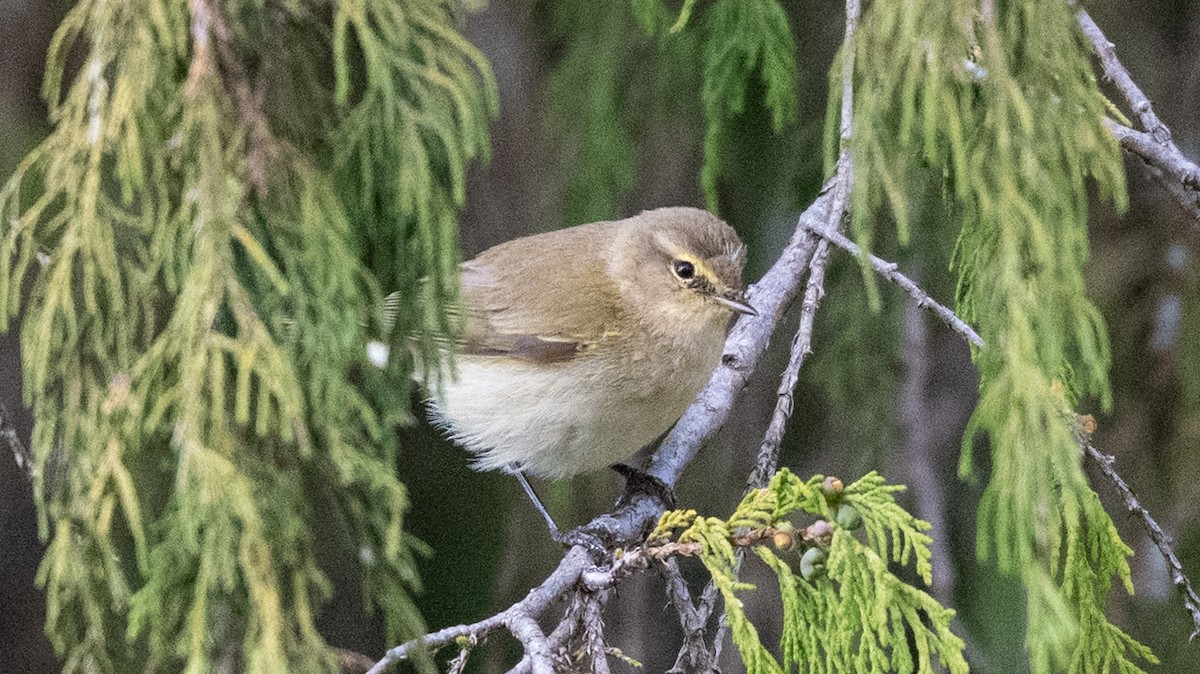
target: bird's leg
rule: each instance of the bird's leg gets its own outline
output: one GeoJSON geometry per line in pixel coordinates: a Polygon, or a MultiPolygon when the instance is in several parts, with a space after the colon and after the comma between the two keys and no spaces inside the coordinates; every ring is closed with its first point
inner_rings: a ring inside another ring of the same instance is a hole
{"type": "Polygon", "coordinates": [[[552,536],[555,540],[559,540],[561,536],[558,528],[552,517],[541,500],[533,489],[532,486],[524,475],[519,465],[514,463],[510,465],[510,471],[518,480],[525,492],[545,521],[552,536]]]}
{"type": "Polygon", "coordinates": [[[543,503],[534,490],[518,464],[509,465],[509,472],[517,478],[525,492],[546,523],[552,538],[557,542],[565,546],[581,545],[586,548],[597,557],[605,557],[608,553],[608,546],[602,537],[584,527],[580,527],[564,532],[559,529],[543,503]]]}
{"type": "MultiPolygon", "coordinates": [[[[626,479],[626,488],[616,504],[618,510],[633,503],[640,496],[645,496],[654,501],[664,510],[673,510],[675,506],[675,497],[672,489],[660,479],[644,471],[625,464],[615,464],[609,467],[626,479]]],[[[565,544],[583,543],[592,552],[600,551],[602,557],[621,544],[635,542],[615,540],[614,532],[602,522],[596,521],[591,524],[576,528],[557,539],[565,544]]],[[[664,440],[670,429],[639,450],[639,454],[647,454],[652,451],[664,440]]],[[[648,529],[640,535],[649,534],[648,529]]]]}
{"type": "MultiPolygon", "coordinates": [[[[617,503],[618,511],[633,502],[640,496],[645,496],[657,503],[662,510],[670,510],[675,508],[675,499],[672,490],[661,480],[643,471],[624,464],[616,464],[610,467],[626,478],[626,489],[617,503]]],[[[556,540],[565,545],[582,545],[592,552],[598,563],[611,555],[616,548],[628,544],[636,544],[637,540],[618,540],[612,528],[613,523],[604,521],[606,516],[557,536],[556,540]]],[[[638,535],[643,536],[650,532],[647,530],[638,535]]]]}

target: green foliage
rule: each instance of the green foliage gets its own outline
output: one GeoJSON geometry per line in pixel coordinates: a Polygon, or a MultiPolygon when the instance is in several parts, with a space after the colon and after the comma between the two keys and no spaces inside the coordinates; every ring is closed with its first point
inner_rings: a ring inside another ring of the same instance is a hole
{"type": "MultiPolygon", "coordinates": [[[[411,296],[424,276],[439,304],[455,296],[458,255],[455,210],[463,200],[465,164],[486,150],[486,117],[495,111],[495,89],[484,59],[455,32],[455,5],[431,0],[348,0],[333,7],[333,50],[294,40],[328,32],[301,5],[163,0],[135,5],[83,0],[67,16],[52,44],[44,88],[55,130],[19,167],[0,193],[0,328],[24,309],[23,358],[27,400],[34,412],[35,488],[49,545],[39,577],[48,595],[47,629],[70,671],[134,671],[146,666],[201,672],[232,665],[247,672],[330,671],[336,666],[313,621],[330,587],[316,560],[313,526],[333,512],[346,548],[361,564],[365,602],[383,610],[391,641],[423,629],[408,594],[417,587],[410,540],[401,532],[407,492],[395,476],[395,426],[407,404],[408,371],[402,357],[385,373],[365,366],[366,317],[388,288],[411,296]],[[64,90],[68,53],[81,52],[84,64],[64,90]]],[[[428,346],[454,326],[432,310],[399,317],[399,333],[428,346]]]]}
{"type": "Polygon", "coordinates": [[[561,214],[567,224],[616,217],[620,199],[635,189],[636,147],[644,153],[656,134],[668,138],[675,151],[671,158],[687,154],[687,146],[700,131],[689,126],[703,124],[701,183],[711,210],[717,210],[717,190],[730,124],[745,112],[748,93],[761,81],[773,128],[777,133],[796,117],[798,71],[795,58],[795,45],[786,14],[777,0],[719,1],[706,11],[701,29],[685,31],[696,3],[688,1],[676,17],[658,0],[632,0],[630,9],[579,2],[551,2],[546,6],[548,46],[554,64],[546,83],[547,132],[556,174],[563,177],[561,214]],[[705,119],[693,121],[693,111],[703,109],[705,119]],[[655,40],[638,39],[638,26],[655,40]],[[697,72],[696,61],[704,63],[703,72],[697,72]]]}
{"type": "Polygon", "coordinates": [[[548,153],[556,181],[546,186],[547,225],[572,224],[620,217],[626,211],[622,202],[637,198],[642,186],[634,181],[639,163],[652,158],[656,149],[667,144],[673,157],[688,154],[688,146],[696,141],[688,128],[697,125],[699,74],[694,64],[699,57],[699,46],[694,35],[673,36],[669,39],[652,39],[651,35],[663,33],[671,18],[659,0],[644,0],[629,8],[578,1],[549,2],[537,7],[534,15],[545,22],[539,45],[551,66],[545,81],[544,104],[548,153]]]}
{"type": "Polygon", "coordinates": [[[777,0],[721,0],[714,5],[707,16],[707,32],[704,51],[704,84],[702,95],[707,118],[704,146],[704,167],[700,176],[710,210],[718,210],[717,182],[719,175],[719,157],[723,126],[742,113],[751,77],[757,72],[765,85],[764,102],[772,112],[772,121],[777,132],[795,117],[798,75],[795,60],[795,44],[786,15],[777,0]]]}
{"type": "Polygon", "coordinates": [[[1122,209],[1125,204],[1122,165],[1116,143],[1100,124],[1107,106],[1095,83],[1088,52],[1068,3],[996,3],[994,13],[978,13],[973,2],[875,3],[863,18],[857,55],[854,156],[858,181],[853,199],[853,230],[859,241],[869,246],[874,215],[885,206],[896,220],[900,241],[908,241],[913,190],[932,175],[940,177],[962,223],[956,260],[960,273],[958,300],[962,315],[976,327],[989,346],[974,353],[981,375],[981,399],[964,440],[962,473],[970,475],[975,434],[985,432],[990,440],[992,474],[980,506],[979,554],[1022,578],[1027,592],[1027,646],[1033,671],[1139,671],[1135,662],[1154,657],[1102,616],[1112,575],[1128,583],[1127,549],[1082,474],[1079,446],[1071,425],[1071,404],[1077,395],[1092,395],[1108,406],[1108,338],[1097,310],[1086,300],[1081,269],[1087,253],[1087,186],[1090,179],[1122,209]]]}
{"type": "MultiPolygon", "coordinates": [[[[707,119],[704,140],[704,161],[701,178],[710,211],[718,211],[717,192],[724,127],[744,112],[747,93],[756,74],[764,84],[764,103],[771,112],[774,129],[778,132],[796,117],[798,71],[796,63],[796,46],[786,12],[777,0],[718,0],[705,14],[703,45],[704,78],[701,96],[707,119]]],[[[644,29],[652,31],[664,25],[651,8],[651,0],[635,0],[634,5],[644,29]]],[[[691,20],[695,2],[688,0],[668,32],[677,33],[691,20]]]]}
{"type": "Polygon", "coordinates": [[[615,217],[617,213],[617,198],[633,186],[634,158],[630,116],[626,106],[633,65],[629,55],[645,51],[628,38],[637,35],[633,17],[623,6],[584,2],[577,3],[555,2],[550,5],[549,37],[563,43],[562,54],[546,81],[546,102],[550,141],[558,150],[555,160],[565,184],[562,188],[566,196],[562,215],[567,223],[579,223],[615,217]]]}
{"type": "MultiPolygon", "coordinates": [[[[490,68],[482,54],[453,28],[454,2],[420,0],[399,3],[380,0],[348,0],[340,4],[333,21],[334,101],[350,107],[332,135],[338,164],[337,181],[379,282],[401,296],[391,352],[402,357],[409,355],[408,345],[417,345],[423,362],[438,362],[437,336],[458,331],[450,313],[439,310],[457,299],[459,261],[456,210],[465,200],[465,172],[468,161],[488,154],[487,117],[497,112],[498,96],[490,68]],[[362,73],[352,72],[349,64],[354,53],[362,54],[362,73]],[[411,301],[420,288],[425,301],[411,301]]],[[[412,366],[401,363],[400,371],[412,366]]]]}
{"type": "Polygon", "coordinates": [[[672,530],[682,528],[676,539],[681,543],[700,543],[700,557],[722,595],[732,638],[749,672],[934,672],[934,659],[951,672],[967,672],[962,642],[949,628],[954,614],[925,592],[900,580],[889,568],[889,562],[901,565],[915,564],[916,572],[927,585],[931,576],[928,524],[911,516],[896,504],[892,494],[904,490],[872,472],[845,489],[844,494],[829,500],[822,492],[823,475],[804,482],[784,468],[774,476],[769,487],[748,493],[729,520],[699,517],[692,511],[666,513],[650,540],[667,538],[672,530]],[[753,590],[754,586],[738,580],[739,557],[731,540],[735,534],[789,526],[787,518],[799,512],[833,521],[837,500],[852,505],[861,514],[866,543],[848,529],[835,526],[826,548],[825,575],[802,578],[791,569],[801,554],[797,551],[777,553],[764,545],[754,547],[755,554],[777,575],[783,603],[782,665],[762,643],[737,594],[753,590]]]}

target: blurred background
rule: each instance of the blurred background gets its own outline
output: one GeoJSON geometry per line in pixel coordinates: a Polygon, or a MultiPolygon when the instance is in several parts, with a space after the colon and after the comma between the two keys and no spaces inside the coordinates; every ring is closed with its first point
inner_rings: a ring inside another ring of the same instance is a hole
{"type": "MultiPolygon", "coordinates": [[[[502,110],[492,126],[492,161],[473,170],[461,229],[465,258],[514,236],[665,205],[704,205],[699,186],[702,122],[697,80],[686,49],[643,36],[625,2],[566,12],[564,2],[495,2],[466,21],[466,34],[490,58],[499,84],[502,110]],[[649,58],[678,59],[678,78],[650,77],[644,65],[649,58]],[[564,21],[590,25],[587,44],[563,42],[564,21]],[[601,86],[616,92],[619,106],[597,110],[587,93],[601,86]]],[[[905,505],[934,525],[935,572],[932,593],[956,609],[973,668],[984,673],[1022,671],[1023,606],[1019,586],[975,558],[975,508],[982,486],[957,480],[956,467],[964,425],[973,408],[977,384],[966,348],[954,334],[912,307],[896,289],[881,286],[882,309],[869,311],[858,265],[840,254],[831,270],[810,364],[805,366],[783,461],[802,476],[820,472],[852,480],[873,469],[910,488],[905,505]]],[[[1114,408],[1099,416],[1095,445],[1116,456],[1118,469],[1172,536],[1191,578],[1200,580],[1200,231],[1136,161],[1127,162],[1131,207],[1121,216],[1102,200],[1093,200],[1089,294],[1106,317],[1113,346],[1114,408]]],[[[407,449],[397,469],[413,494],[409,530],[429,545],[419,605],[430,628],[477,620],[520,598],[552,569],[561,554],[513,479],[469,471],[466,455],[425,424],[403,430],[407,449]]],[[[727,132],[720,212],[751,245],[750,281],[771,263],[821,182],[821,144],[828,67],[841,38],[842,10],[839,1],[790,3],[801,77],[799,119],[776,137],[753,89],[743,114],[727,132]]],[[[1187,0],[1132,4],[1099,0],[1087,4],[1185,153],[1200,156],[1200,6],[1187,0]]],[[[6,450],[0,457],[0,673],[54,671],[59,666],[43,633],[44,597],[34,582],[41,553],[30,488],[6,450]]],[[[50,35],[71,4],[65,0],[0,0],[0,180],[49,129],[39,85],[50,35]]],[[[679,490],[679,505],[715,515],[729,512],[738,501],[772,407],[796,316],[792,312],[721,435],[688,470],[679,490]]],[[[1109,615],[1162,658],[1162,672],[1200,672],[1200,644],[1187,645],[1188,621],[1161,559],[1137,522],[1125,516],[1107,482],[1093,481],[1132,549],[1136,597],[1114,592],[1109,615]]],[[[645,573],[622,584],[606,615],[611,643],[658,673],[674,664],[679,628],[656,576],[645,573]]],[[[954,296],[954,274],[947,268],[956,233],[933,196],[922,218],[914,218],[914,245],[901,251],[884,235],[876,247],[948,304],[954,296]]],[[[331,564],[327,571],[338,590],[322,616],[323,632],[333,645],[377,656],[384,649],[376,619],[363,613],[353,569],[331,564]]],[[[600,474],[539,486],[561,526],[583,523],[611,506],[622,485],[616,475],[600,474]]],[[[22,407],[18,325],[0,338],[0,397],[27,441],[30,429],[22,407]]],[[[499,636],[472,658],[475,671],[504,671],[516,649],[499,636]]],[[[778,608],[751,595],[746,603],[767,640],[778,608]]],[[[741,671],[731,646],[725,652],[723,672],[741,671]]],[[[698,588],[704,576],[684,565],[698,588]]]]}

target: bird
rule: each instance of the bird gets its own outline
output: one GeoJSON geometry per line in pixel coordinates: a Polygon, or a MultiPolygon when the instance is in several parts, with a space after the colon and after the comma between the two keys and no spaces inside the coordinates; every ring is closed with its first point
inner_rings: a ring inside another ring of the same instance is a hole
{"type": "Polygon", "coordinates": [[[623,462],[668,431],[701,389],[720,360],[724,342],[735,317],[757,313],[747,301],[742,280],[746,249],[734,229],[714,214],[691,207],[665,207],[618,220],[589,223],[511,240],[488,249],[461,265],[460,315],[464,330],[454,346],[452,374],[428,392],[427,403],[432,420],[473,456],[472,468],[483,471],[498,470],[516,475],[555,533],[557,529],[524,476],[561,479],[623,462]]]}

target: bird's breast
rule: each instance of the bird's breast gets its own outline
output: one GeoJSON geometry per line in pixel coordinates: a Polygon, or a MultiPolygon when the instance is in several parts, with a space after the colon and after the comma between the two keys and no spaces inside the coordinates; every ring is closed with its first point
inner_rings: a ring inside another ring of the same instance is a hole
{"type": "Polygon", "coordinates": [[[667,339],[640,339],[626,335],[565,363],[541,364],[507,358],[460,356],[457,377],[432,399],[435,418],[450,431],[453,438],[476,455],[475,467],[482,470],[503,469],[514,463],[541,477],[561,478],[623,461],[667,430],[693,400],[719,360],[724,337],[723,325],[714,329],[693,331],[667,339]]]}

